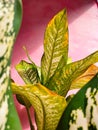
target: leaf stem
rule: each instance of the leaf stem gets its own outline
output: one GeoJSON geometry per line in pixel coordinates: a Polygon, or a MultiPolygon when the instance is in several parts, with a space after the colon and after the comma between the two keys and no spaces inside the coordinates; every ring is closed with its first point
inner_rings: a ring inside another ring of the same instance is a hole
{"type": "Polygon", "coordinates": [[[34,63],[29,55],[27,50],[25,46],[23,46],[23,48],[26,53],[27,57],[30,62],[34,64],[34,63]]]}
{"type": "Polygon", "coordinates": [[[26,109],[27,113],[30,126],[30,129],[33,130],[34,130],[34,127],[32,123],[30,114],[28,106],[26,106],[26,109]]]}

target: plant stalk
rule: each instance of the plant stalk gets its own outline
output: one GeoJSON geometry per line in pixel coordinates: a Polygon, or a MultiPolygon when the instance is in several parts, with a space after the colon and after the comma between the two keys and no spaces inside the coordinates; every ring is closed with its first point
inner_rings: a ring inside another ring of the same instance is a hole
{"type": "Polygon", "coordinates": [[[33,126],[31,118],[30,113],[28,106],[26,106],[26,109],[27,113],[30,126],[30,129],[33,130],[34,130],[34,126],[33,126]]]}

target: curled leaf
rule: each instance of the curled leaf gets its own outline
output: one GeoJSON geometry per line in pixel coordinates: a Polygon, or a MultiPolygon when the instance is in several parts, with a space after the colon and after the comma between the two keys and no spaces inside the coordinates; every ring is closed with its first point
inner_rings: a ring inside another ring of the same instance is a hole
{"type": "Polygon", "coordinates": [[[36,65],[33,63],[29,63],[23,60],[18,64],[16,65],[16,69],[19,74],[22,78],[26,84],[34,84],[39,82],[39,77],[36,65]]]}
{"type": "Polygon", "coordinates": [[[61,117],[66,106],[66,102],[65,98],[58,95],[52,92],[45,87],[40,84],[33,85],[19,86],[18,86],[14,84],[12,84],[12,89],[15,94],[17,94],[25,96],[30,102],[34,108],[36,113],[36,119],[38,130],[55,130],[58,124],[61,117]]]}
{"type": "MultiPolygon", "coordinates": [[[[16,65],[16,69],[18,73],[22,78],[26,84],[34,84],[38,83],[40,79],[39,80],[39,76],[38,72],[37,67],[33,62],[31,63],[25,62],[27,61],[22,60],[19,64],[16,65]]],[[[16,97],[19,103],[26,106],[30,107],[31,105],[28,99],[22,95],[16,94],[16,97]]]]}

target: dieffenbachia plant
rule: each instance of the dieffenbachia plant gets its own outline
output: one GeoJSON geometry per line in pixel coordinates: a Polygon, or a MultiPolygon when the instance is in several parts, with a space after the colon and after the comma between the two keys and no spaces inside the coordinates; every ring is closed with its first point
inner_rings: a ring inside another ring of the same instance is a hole
{"type": "MultiPolygon", "coordinates": [[[[14,92],[17,96],[18,101],[23,104],[28,108],[33,105],[35,111],[35,115],[37,127],[38,130],[57,130],[55,129],[62,130],[61,125],[66,122],[66,127],[64,124],[64,130],[70,129],[71,130],[75,128],[86,130],[88,130],[83,127],[82,126],[78,128],[78,119],[82,120],[83,119],[83,112],[85,115],[86,106],[87,107],[92,103],[89,96],[92,92],[96,94],[95,95],[93,94],[93,98],[95,102],[93,102],[93,106],[95,107],[96,112],[94,111],[97,116],[98,112],[97,110],[98,105],[97,101],[98,97],[98,80],[97,75],[88,85],[84,86],[98,71],[98,67],[97,66],[93,73],[93,75],[91,71],[85,73],[86,81],[82,80],[83,85],[74,85],[78,83],[74,80],[78,80],[79,76],[80,78],[84,72],[88,70],[90,66],[96,62],[98,62],[98,51],[95,52],[85,58],[75,62],[69,62],[68,53],[68,26],[66,10],[64,9],[54,16],[46,28],[44,38],[44,53],[41,60],[41,66],[39,67],[33,62],[29,63],[23,60],[17,65],[16,64],[16,69],[26,84],[23,86],[18,85],[12,82],[12,86],[13,94],[14,92]],[[83,87],[83,89],[79,91],[81,92],[79,93],[83,93],[83,96],[78,94],[72,99],[72,102],[67,102],[65,97],[67,93],[70,89],[76,88],[80,88],[83,87]],[[72,111],[72,115],[65,116],[67,113],[69,107],[72,111]],[[74,114],[75,110],[77,114],[78,110],[80,110],[80,115],[74,114]],[[73,105],[77,106],[77,110],[76,111],[76,107],[74,111],[74,106],[72,108],[72,104],[73,105]],[[92,82],[93,82],[94,86],[94,89],[92,86],[92,82]],[[75,122],[75,126],[74,128],[73,122],[75,122]],[[89,75],[89,79],[88,80],[87,75],[89,75]],[[84,111],[82,112],[82,107],[84,111]],[[76,123],[76,119],[77,117],[77,121],[76,123]],[[76,101],[79,100],[78,102],[76,101]],[[77,103],[80,102],[79,104],[77,103]],[[69,122],[70,124],[67,123],[69,122]]],[[[88,125],[89,127],[91,122],[93,113],[93,107],[91,107],[87,109],[88,114],[86,115],[88,116],[84,116],[86,119],[90,118],[88,125]],[[88,118],[86,117],[89,116],[88,118]]],[[[95,122],[93,122],[97,130],[97,124],[95,119],[95,122]]],[[[33,129],[32,124],[31,125],[31,129],[33,129]]],[[[28,58],[30,59],[29,55],[28,58]]]]}
{"type": "Polygon", "coordinates": [[[66,108],[60,121],[58,126],[57,130],[62,130],[60,129],[65,130],[98,130],[98,73],[96,76],[83,87],[72,99],[66,108]]]}
{"type": "Polygon", "coordinates": [[[22,16],[22,5],[21,0],[0,0],[0,130],[21,130],[21,127],[19,119],[14,105],[13,100],[12,93],[10,87],[10,68],[11,54],[13,45],[15,41],[16,36],[18,33],[20,27],[22,16]]]}

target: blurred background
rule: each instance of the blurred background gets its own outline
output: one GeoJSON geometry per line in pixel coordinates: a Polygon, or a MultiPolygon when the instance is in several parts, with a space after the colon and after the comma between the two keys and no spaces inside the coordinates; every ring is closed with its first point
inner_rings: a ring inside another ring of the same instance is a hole
{"type": "MultiPolygon", "coordinates": [[[[26,46],[30,56],[34,62],[38,65],[40,65],[40,60],[43,53],[43,46],[44,32],[46,27],[48,23],[56,13],[65,8],[66,8],[67,12],[68,19],[69,37],[69,56],[72,57],[72,60],[75,61],[83,58],[97,50],[98,50],[98,14],[97,1],[95,0],[75,0],[75,2],[72,0],[26,0],[22,0],[23,4],[23,19],[19,34],[13,49],[11,67],[11,75],[15,82],[20,83],[18,84],[23,84],[23,82],[15,70],[15,65],[17,64],[23,59],[28,61],[27,58],[26,54],[23,49],[23,46],[26,46]]],[[[24,107],[19,105],[15,99],[15,101],[18,113],[20,116],[21,121],[23,126],[23,130],[29,130],[29,126],[27,116],[24,107]]],[[[32,114],[33,116],[33,112],[31,109],[32,114]]]]}

